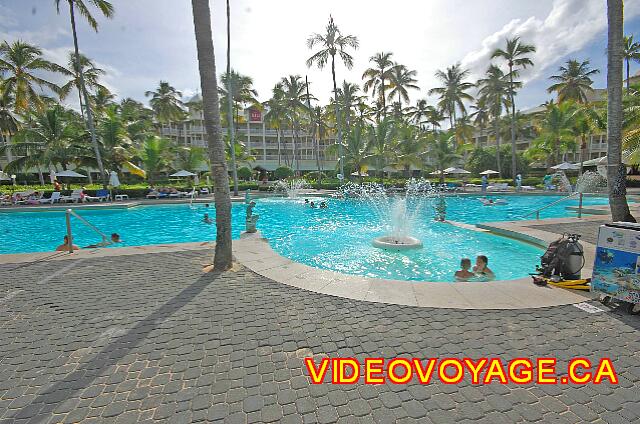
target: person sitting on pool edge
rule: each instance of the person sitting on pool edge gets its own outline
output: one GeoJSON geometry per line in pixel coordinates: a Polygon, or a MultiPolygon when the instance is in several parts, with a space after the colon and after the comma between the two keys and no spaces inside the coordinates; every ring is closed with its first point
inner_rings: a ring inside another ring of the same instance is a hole
{"type": "Polygon", "coordinates": [[[460,264],[461,269],[455,272],[454,278],[455,276],[456,281],[468,281],[476,275],[468,270],[471,268],[471,260],[468,258],[462,258],[460,264]]]}
{"type": "Polygon", "coordinates": [[[487,256],[483,255],[478,255],[476,259],[476,264],[473,268],[473,271],[477,277],[479,277],[488,281],[494,279],[495,275],[493,271],[488,267],[488,260],[487,256]]]}
{"type": "MultiPolygon", "coordinates": [[[[70,246],[69,239],[67,235],[65,235],[63,241],[64,239],[64,243],[63,244],[58,246],[55,250],[58,251],[68,251],[70,246]]],[[[71,245],[72,250],[79,250],[79,247],[76,245],[71,245]]]]}
{"type": "Polygon", "coordinates": [[[209,224],[213,223],[213,222],[209,216],[208,213],[205,213],[203,218],[203,222],[209,224]]]}

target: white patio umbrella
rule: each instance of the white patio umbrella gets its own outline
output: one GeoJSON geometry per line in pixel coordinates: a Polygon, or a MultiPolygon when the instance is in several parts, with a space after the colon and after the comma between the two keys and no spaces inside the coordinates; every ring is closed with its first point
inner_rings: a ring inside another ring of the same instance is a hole
{"type": "Polygon", "coordinates": [[[170,177],[191,177],[196,175],[196,174],[189,171],[184,170],[180,170],[175,173],[170,175],[170,177]]]}
{"type": "Polygon", "coordinates": [[[447,174],[447,172],[445,171],[439,170],[437,170],[432,172],[428,175],[438,175],[447,174]]]}
{"type": "Polygon", "coordinates": [[[56,173],[56,177],[61,177],[80,178],[87,178],[87,176],[85,175],[80,174],[75,171],[71,170],[64,170],[56,173]]]}
{"type": "Polygon", "coordinates": [[[349,175],[354,176],[368,177],[369,175],[369,174],[365,172],[361,173],[355,172],[353,172],[349,175]]]}
{"type": "Polygon", "coordinates": [[[575,170],[579,169],[579,165],[575,165],[568,162],[564,162],[562,163],[551,167],[551,169],[560,170],[575,170]]]}
{"type": "Polygon", "coordinates": [[[121,184],[119,180],[119,178],[116,171],[111,171],[109,181],[109,185],[113,186],[114,187],[119,187],[121,184]]]}
{"type": "Polygon", "coordinates": [[[487,175],[487,176],[495,174],[499,174],[499,172],[490,169],[479,173],[479,175],[487,175]]]}
{"type": "Polygon", "coordinates": [[[470,174],[472,173],[461,168],[451,167],[444,170],[444,172],[448,174],[470,174]]]}

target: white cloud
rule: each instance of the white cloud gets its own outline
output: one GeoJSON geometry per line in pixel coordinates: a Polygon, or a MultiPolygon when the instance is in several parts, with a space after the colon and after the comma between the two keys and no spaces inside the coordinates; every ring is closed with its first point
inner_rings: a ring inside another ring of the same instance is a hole
{"type": "MultiPolygon", "coordinates": [[[[522,42],[534,45],[538,50],[531,56],[535,66],[522,73],[522,80],[526,82],[533,80],[543,75],[546,70],[560,59],[570,54],[578,52],[590,43],[597,36],[605,31],[607,26],[605,1],[565,0],[555,0],[550,12],[543,20],[533,16],[526,19],[514,19],[504,25],[501,29],[486,37],[481,43],[480,48],[467,54],[462,61],[462,65],[468,69],[476,77],[483,74],[491,60],[493,50],[504,47],[506,38],[519,36],[522,42]]],[[[625,1],[625,17],[627,21],[640,13],[639,1],[625,1]]]]}

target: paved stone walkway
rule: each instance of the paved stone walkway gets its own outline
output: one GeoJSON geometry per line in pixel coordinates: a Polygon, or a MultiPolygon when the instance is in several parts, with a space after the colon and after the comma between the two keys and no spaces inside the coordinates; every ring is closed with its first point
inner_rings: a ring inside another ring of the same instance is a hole
{"type": "Polygon", "coordinates": [[[561,234],[567,232],[581,234],[581,240],[583,240],[594,245],[597,243],[598,230],[600,225],[611,222],[610,220],[604,219],[603,220],[577,221],[569,223],[555,224],[529,225],[531,227],[554,233],[561,234]]]}
{"type": "Polygon", "coordinates": [[[627,423],[640,421],[640,318],[612,312],[589,314],[571,305],[545,309],[510,311],[470,311],[408,307],[356,301],[313,293],[276,283],[243,269],[221,275],[200,273],[209,252],[193,251],[0,266],[0,423],[43,422],[268,422],[418,422],[425,423],[596,422],[627,423]],[[302,358],[313,354],[333,356],[476,357],[500,355],[505,361],[516,357],[557,356],[561,364],[572,356],[611,357],[620,377],[619,385],[474,386],[465,381],[458,385],[444,385],[437,381],[429,385],[310,385],[304,372],[302,358]]]}

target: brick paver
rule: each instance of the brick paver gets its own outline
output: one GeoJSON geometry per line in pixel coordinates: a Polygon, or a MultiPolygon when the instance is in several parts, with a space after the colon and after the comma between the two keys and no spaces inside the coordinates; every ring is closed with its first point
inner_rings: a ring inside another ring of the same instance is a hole
{"type": "Polygon", "coordinates": [[[245,269],[220,275],[200,273],[209,252],[195,251],[88,259],[41,283],[37,283],[69,262],[55,262],[0,266],[0,421],[5,422],[266,422],[356,422],[489,423],[537,421],[549,422],[640,422],[640,318],[612,312],[589,314],[573,306],[528,310],[479,311],[406,307],[356,301],[322,295],[275,283],[245,269]],[[515,357],[557,356],[561,363],[574,356],[611,357],[620,377],[619,385],[475,386],[466,381],[456,385],[445,385],[436,380],[428,385],[310,385],[301,358],[311,355],[366,357],[466,357],[501,356],[505,361],[515,357]]]}
{"type": "Polygon", "coordinates": [[[604,219],[602,220],[579,221],[557,224],[551,224],[531,225],[532,228],[539,229],[553,233],[559,234],[568,233],[576,233],[581,235],[581,240],[583,240],[594,245],[597,243],[598,228],[603,224],[611,222],[612,221],[604,219]]]}

